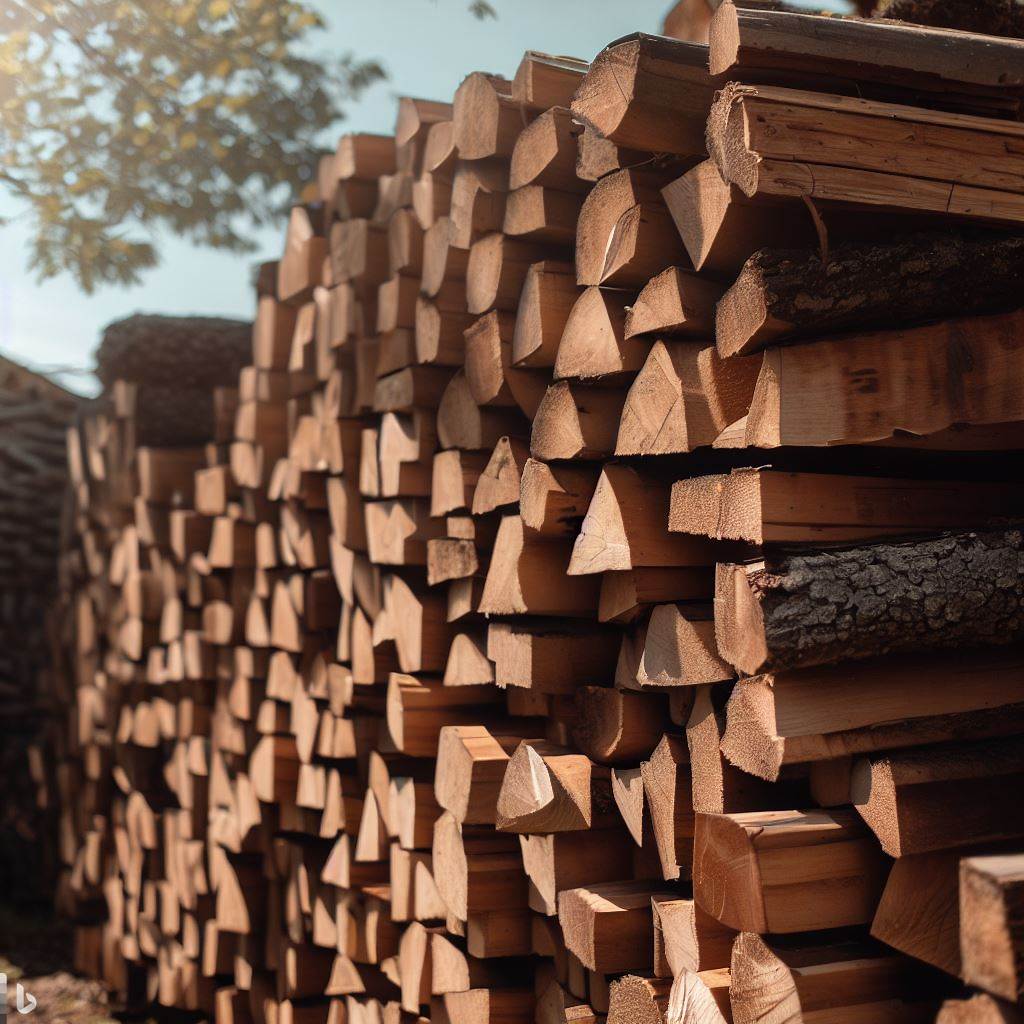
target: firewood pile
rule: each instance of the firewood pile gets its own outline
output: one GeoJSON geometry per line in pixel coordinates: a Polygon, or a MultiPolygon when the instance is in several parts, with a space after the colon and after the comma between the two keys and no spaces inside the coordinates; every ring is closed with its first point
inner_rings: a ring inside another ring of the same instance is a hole
{"type": "Polygon", "coordinates": [[[449,103],[401,98],[394,135],[345,135],[289,218],[281,260],[260,270],[250,360],[231,383],[207,381],[209,436],[141,442],[142,390],[116,382],[114,415],[85,420],[71,439],[73,531],[63,555],[60,652],[74,695],[60,764],[62,906],[78,918],[78,961],[136,1009],[148,1003],[197,1012],[222,1024],[609,1023],[1021,1021],[1024,852],[1024,491],[1015,457],[1024,447],[1024,43],[948,30],[724,4],[713,14],[707,45],[638,34],[611,44],[591,63],[527,52],[513,79],[473,72],[449,103]]]}
{"type": "Polygon", "coordinates": [[[11,900],[45,900],[53,862],[47,842],[52,800],[34,800],[34,779],[41,779],[41,765],[34,747],[53,708],[47,704],[48,641],[44,625],[48,606],[54,600],[66,474],[65,430],[75,414],[79,398],[49,379],[0,356],[0,776],[4,781],[4,795],[0,810],[0,872],[11,900]]]}

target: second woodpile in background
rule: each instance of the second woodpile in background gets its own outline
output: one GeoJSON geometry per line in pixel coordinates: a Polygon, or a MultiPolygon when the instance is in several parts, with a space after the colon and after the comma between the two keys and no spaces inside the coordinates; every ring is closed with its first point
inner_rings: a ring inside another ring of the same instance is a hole
{"type": "Polygon", "coordinates": [[[1024,487],[1011,454],[1024,448],[1024,351],[1019,224],[1024,218],[1024,43],[892,24],[743,9],[724,3],[713,18],[708,47],[639,34],[611,45],[591,63],[527,53],[514,78],[470,74],[450,104],[402,98],[394,136],[345,135],[289,221],[283,256],[260,275],[251,365],[216,395],[214,433],[204,447],[132,447],[133,412],[71,436],[76,534],[65,553],[64,662],[78,695],[63,761],[65,905],[78,913],[80,962],[130,999],[210,1013],[220,1023],[730,1021],[1020,1021],[1024,680],[1024,487]]]}

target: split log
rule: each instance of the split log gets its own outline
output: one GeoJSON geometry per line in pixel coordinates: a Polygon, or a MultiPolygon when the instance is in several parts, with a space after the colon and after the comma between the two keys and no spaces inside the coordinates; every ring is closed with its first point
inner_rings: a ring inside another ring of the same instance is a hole
{"type": "Polygon", "coordinates": [[[962,975],[967,982],[1002,998],[1019,1004],[1024,990],[1024,935],[1022,931],[1021,897],[1024,890],[1024,857],[1018,854],[964,858],[960,863],[959,883],[960,947],[962,958],[962,975]]]}
{"type": "Polygon", "coordinates": [[[593,626],[572,627],[568,624],[549,624],[541,622],[491,622],[488,631],[487,655],[495,664],[495,680],[498,686],[528,688],[540,693],[574,695],[579,685],[610,682],[612,673],[611,662],[620,643],[616,632],[593,626]]]}
{"type": "Polygon", "coordinates": [[[785,473],[769,469],[737,469],[726,475],[690,478],[673,483],[668,529],[723,539],[742,540],[753,544],[849,542],[887,536],[979,526],[996,518],[1024,516],[1024,493],[1018,495],[1013,485],[995,483],[917,480],[804,473],[785,473]]]}
{"type": "Polygon", "coordinates": [[[896,1024],[932,1021],[940,995],[908,958],[889,955],[875,945],[853,942],[815,946],[805,944],[791,947],[769,945],[760,935],[745,933],[738,937],[732,955],[730,995],[734,1024],[753,1024],[781,1006],[797,1020],[806,1020],[809,1015],[824,1014],[859,1024],[896,1024]]]}
{"type": "Polygon", "coordinates": [[[660,977],[674,977],[685,971],[698,973],[729,968],[733,943],[737,933],[719,922],[699,907],[692,898],[652,898],[655,949],[654,958],[654,971],[660,977]]]}
{"type": "Polygon", "coordinates": [[[520,744],[508,763],[496,805],[495,826],[498,830],[526,834],[546,834],[606,827],[614,824],[615,816],[609,770],[590,761],[587,757],[556,746],[531,741],[520,744]]]}
{"type": "Polygon", "coordinates": [[[716,637],[721,655],[745,674],[936,647],[1006,644],[1019,637],[1024,627],[1018,609],[1024,585],[1017,568],[1022,535],[1013,529],[946,535],[933,540],[882,543],[832,551],[771,557],[749,566],[719,564],[716,577],[716,637]],[[911,580],[911,574],[928,569],[933,579],[927,595],[911,580]],[[864,572],[870,573],[871,585],[861,586],[864,572]]]}
{"type": "Polygon", "coordinates": [[[724,180],[714,161],[706,160],[662,188],[662,195],[684,245],[693,268],[713,276],[733,279],[751,255],[760,249],[805,246],[814,244],[813,222],[805,210],[781,200],[750,199],[736,186],[724,180]]]}
{"type": "Polygon", "coordinates": [[[479,609],[484,614],[527,614],[584,617],[592,615],[597,606],[599,593],[599,580],[565,576],[571,554],[566,545],[557,541],[525,536],[522,522],[518,516],[505,516],[500,525],[479,609]]]}
{"type": "Polygon", "coordinates": [[[721,922],[740,931],[783,934],[863,924],[873,919],[889,866],[870,833],[852,811],[837,810],[830,814],[820,811],[761,811],[719,815],[697,814],[694,847],[694,897],[701,907],[721,922]]]}
{"type": "Polygon", "coordinates": [[[721,4],[712,21],[709,36],[709,61],[711,74],[754,81],[777,79],[779,68],[786,70],[788,80],[821,86],[823,81],[846,81],[859,95],[908,101],[941,109],[971,110],[1014,119],[1019,110],[1023,83],[1019,70],[1020,42],[958,32],[954,48],[948,32],[874,19],[842,19],[825,23],[811,14],[743,8],[728,2],[721,4]]]}
{"type": "Polygon", "coordinates": [[[554,55],[528,50],[522,58],[512,82],[512,96],[522,105],[544,109],[566,105],[572,98],[589,66],[586,61],[571,57],[554,55]]]}
{"type": "Polygon", "coordinates": [[[610,46],[595,57],[572,102],[572,113],[615,144],[649,152],[673,152],[683,156],[701,156],[704,150],[703,132],[716,83],[707,74],[707,51],[701,46],[637,33],[610,46]]]}
{"type": "Polygon", "coordinates": [[[711,444],[720,433],[713,420],[700,377],[698,358],[702,348],[701,342],[659,340],[654,343],[640,371],[631,385],[622,409],[615,446],[616,455],[659,455],[686,452],[711,444]]]}
{"type": "Polygon", "coordinates": [[[690,336],[706,338],[714,333],[716,322],[716,305],[723,297],[723,286],[679,267],[670,267],[649,280],[627,311],[624,332],[626,338],[648,333],[690,336]]]}
{"type": "Polygon", "coordinates": [[[1004,423],[1022,418],[1021,398],[1014,384],[1017,359],[1016,350],[1005,341],[1016,336],[1024,317],[1020,312],[950,321],[922,327],[865,334],[765,352],[743,440],[753,446],[851,444],[915,435],[935,434],[954,426],[1004,423]],[[840,377],[839,365],[850,366],[849,359],[872,370],[853,384],[848,376],[840,377]],[[954,352],[958,360],[956,372],[949,367],[954,352]],[[958,384],[954,390],[948,386],[954,371],[958,384]]]}
{"type": "Polygon", "coordinates": [[[599,474],[597,468],[585,465],[559,465],[554,467],[531,457],[524,465],[520,482],[520,512],[525,528],[542,535],[556,537],[575,537],[597,485],[599,474]]]}
{"type": "Polygon", "coordinates": [[[528,457],[528,450],[526,444],[514,438],[502,437],[498,441],[486,466],[480,475],[474,494],[472,508],[473,515],[483,515],[500,509],[506,512],[516,511],[520,500],[520,483],[522,468],[528,457]]]}
{"type": "Polygon", "coordinates": [[[1024,743],[1014,738],[934,747],[861,759],[853,767],[851,800],[860,815],[877,836],[884,851],[895,857],[978,843],[1019,838],[1024,832],[1024,820],[1011,794],[1018,792],[1024,773],[1024,743]]]}
{"type": "Polygon", "coordinates": [[[546,260],[532,265],[527,272],[518,305],[512,351],[512,359],[516,366],[545,368],[554,366],[562,335],[581,290],[576,283],[574,270],[571,264],[546,260]]]}
{"type": "Polygon", "coordinates": [[[709,117],[708,146],[725,181],[738,185],[746,196],[807,197],[856,205],[933,213],[1010,224],[1024,220],[1024,199],[1012,163],[998,160],[1019,133],[1014,123],[927,111],[920,108],[764,86],[745,86],[729,83],[709,117]],[[990,156],[979,164],[961,159],[964,150],[990,156]],[[828,125],[823,134],[807,128],[808,122],[828,125]],[[785,119],[785,131],[779,132],[780,116],[785,119]]]}
{"type": "Polygon", "coordinates": [[[784,765],[836,759],[855,754],[959,740],[1013,735],[1019,730],[1024,712],[1011,683],[1019,671],[1020,659],[1016,651],[947,652],[928,656],[909,655],[751,677],[738,681],[729,702],[722,751],[733,764],[762,778],[775,781],[784,765]]]}
{"type": "Polygon", "coordinates": [[[713,564],[718,554],[714,545],[705,542],[677,544],[678,538],[666,530],[670,489],[655,478],[643,475],[624,465],[608,464],[603,470],[574,546],[568,572],[572,575],[592,574],[612,570],[620,571],[645,566],[668,566],[691,567],[713,564]]]}
{"type": "Polygon", "coordinates": [[[628,623],[634,621],[653,605],[677,601],[706,601],[713,595],[713,574],[704,568],[690,569],[651,567],[624,571],[604,573],[602,577],[598,621],[628,623]]]}
{"type": "Polygon", "coordinates": [[[480,314],[494,308],[510,311],[516,310],[528,270],[536,262],[549,253],[549,248],[543,244],[498,233],[486,235],[474,242],[470,251],[466,280],[466,295],[468,308],[471,313],[480,314]]]}
{"type": "Polygon", "coordinates": [[[686,260],[677,239],[671,238],[671,222],[659,189],[665,180],[664,176],[653,172],[629,169],[618,171],[601,179],[588,195],[580,211],[577,228],[575,258],[578,285],[593,286],[604,282],[611,286],[642,286],[650,276],[660,271],[656,268],[646,275],[629,275],[633,280],[619,282],[613,279],[615,264],[609,262],[611,244],[621,218],[640,208],[642,217],[647,218],[651,231],[652,246],[658,254],[661,268],[682,262],[686,260]]]}
{"type": "MultiPolygon", "coordinates": [[[[665,604],[654,606],[644,636],[641,660],[630,686],[693,686],[730,680],[735,676],[730,666],[719,656],[714,635],[714,618],[710,607],[706,605],[665,604]]],[[[624,679],[619,685],[627,685],[624,679]]]]}
{"type": "Polygon", "coordinates": [[[623,390],[565,382],[559,382],[548,388],[535,416],[531,437],[531,456],[546,461],[557,459],[599,460],[611,456],[615,446],[615,433],[626,396],[623,390]]]}
{"type": "Polygon", "coordinates": [[[541,114],[521,131],[510,160],[509,187],[513,191],[528,185],[537,185],[562,191],[582,193],[588,191],[588,184],[576,176],[577,139],[571,112],[568,108],[556,106],[541,114]]]}
{"type": "Polygon", "coordinates": [[[594,287],[589,287],[580,294],[566,321],[556,355],[553,374],[555,379],[592,378],[609,378],[616,380],[641,370],[652,343],[643,339],[625,339],[624,328],[629,293],[594,287]]]}
{"type": "Polygon", "coordinates": [[[891,948],[944,971],[954,977],[960,977],[961,968],[958,891],[958,866],[961,853],[954,850],[901,857],[893,866],[871,925],[871,934],[891,948]]]}
{"type": "Polygon", "coordinates": [[[567,948],[590,970],[608,973],[650,969],[652,962],[651,934],[652,922],[651,897],[669,895],[667,890],[643,881],[630,881],[594,885],[584,888],[576,888],[560,893],[558,915],[567,948]]]}
{"type": "Polygon", "coordinates": [[[571,247],[575,238],[577,221],[582,201],[576,191],[563,191],[538,185],[528,185],[510,191],[507,198],[503,228],[505,235],[561,247],[571,247]]]}
{"type": "Polygon", "coordinates": [[[666,880],[690,876],[693,865],[695,821],[692,806],[688,751],[683,740],[676,736],[665,735],[649,758],[641,764],[644,793],[649,810],[652,830],[663,876],[666,880]]]}
{"type": "Polygon", "coordinates": [[[619,828],[615,829],[563,832],[546,835],[519,835],[522,863],[530,882],[529,904],[531,909],[542,915],[553,917],[557,916],[561,895],[567,890],[614,881],[630,874],[632,865],[632,844],[626,832],[619,828]]]}
{"type": "Polygon", "coordinates": [[[528,111],[512,98],[510,83],[500,77],[474,72],[465,79],[456,91],[453,106],[454,141],[462,160],[477,160],[500,156],[511,156],[517,138],[528,118],[528,111]]]}

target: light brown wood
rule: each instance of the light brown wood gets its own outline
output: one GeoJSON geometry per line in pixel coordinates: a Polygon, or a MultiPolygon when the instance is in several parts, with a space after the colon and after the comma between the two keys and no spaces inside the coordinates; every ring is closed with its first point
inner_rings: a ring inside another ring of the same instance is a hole
{"type": "Polygon", "coordinates": [[[971,652],[890,658],[753,677],[739,681],[730,699],[722,750],[732,763],[765,779],[775,780],[783,766],[837,758],[847,755],[948,741],[964,736],[984,737],[1014,734],[1020,719],[1018,696],[1008,682],[1016,673],[1016,655],[1011,652],[971,652]]]}
{"type": "Polygon", "coordinates": [[[626,309],[631,297],[629,293],[590,286],[579,295],[566,321],[558,347],[553,373],[555,379],[619,378],[636,373],[643,365],[650,348],[650,342],[640,339],[627,340],[624,336],[626,309]]]}
{"type": "Polygon", "coordinates": [[[679,267],[670,267],[648,280],[627,312],[624,330],[625,338],[652,333],[708,338],[714,333],[715,306],[725,291],[721,285],[679,267]]]}
{"type": "Polygon", "coordinates": [[[615,446],[616,455],[657,455],[687,452],[712,443],[721,431],[716,426],[701,382],[698,358],[703,348],[700,342],[659,340],[654,343],[640,371],[630,386],[621,414],[615,446]]]}
{"type": "Polygon", "coordinates": [[[740,931],[783,934],[866,923],[874,916],[889,865],[872,837],[853,812],[837,810],[830,814],[820,811],[762,811],[719,815],[697,814],[694,847],[694,898],[715,919],[740,931]]]}

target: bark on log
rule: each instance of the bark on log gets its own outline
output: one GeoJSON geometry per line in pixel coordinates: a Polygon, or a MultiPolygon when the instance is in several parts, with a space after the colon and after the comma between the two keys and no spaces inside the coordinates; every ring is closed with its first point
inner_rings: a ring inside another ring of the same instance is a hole
{"type": "Polygon", "coordinates": [[[870,545],[809,553],[782,552],[753,566],[719,565],[716,582],[716,638],[721,655],[746,674],[927,648],[1006,644],[1024,636],[1024,535],[1018,528],[994,531],[949,534],[924,541],[870,545]]]}
{"type": "Polygon", "coordinates": [[[735,283],[722,298],[716,310],[716,339],[721,356],[751,353],[781,339],[815,336],[853,328],[887,328],[970,314],[1009,310],[1020,304],[1021,283],[1024,278],[1024,237],[974,233],[929,232],[878,243],[849,243],[831,250],[826,261],[812,250],[761,249],[748,259],[735,283]]]}

